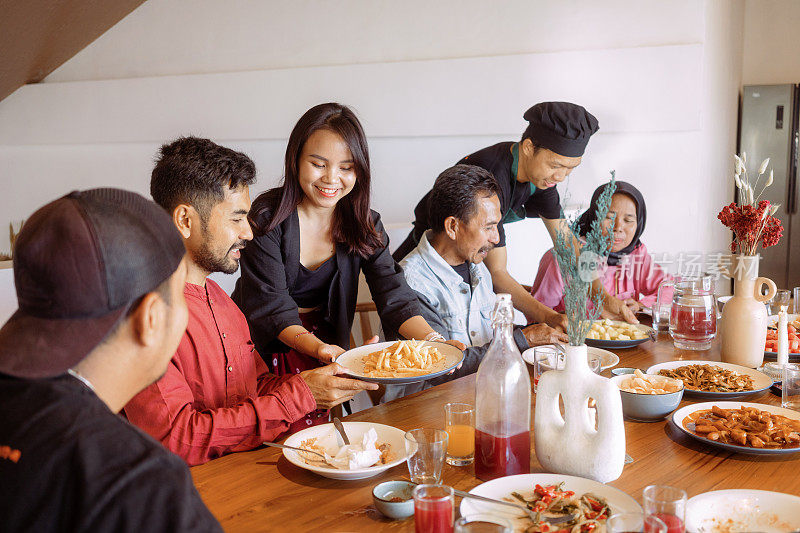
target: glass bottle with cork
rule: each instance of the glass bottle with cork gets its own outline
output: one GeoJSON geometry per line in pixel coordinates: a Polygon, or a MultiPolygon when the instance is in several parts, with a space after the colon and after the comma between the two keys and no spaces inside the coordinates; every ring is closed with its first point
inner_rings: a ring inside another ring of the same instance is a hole
{"type": "Polygon", "coordinates": [[[475,423],[475,476],[484,481],[510,475],[530,473],[530,439],[531,383],[527,368],[514,341],[512,331],[514,313],[510,294],[498,294],[493,314],[493,339],[478,369],[476,380],[475,423]]]}

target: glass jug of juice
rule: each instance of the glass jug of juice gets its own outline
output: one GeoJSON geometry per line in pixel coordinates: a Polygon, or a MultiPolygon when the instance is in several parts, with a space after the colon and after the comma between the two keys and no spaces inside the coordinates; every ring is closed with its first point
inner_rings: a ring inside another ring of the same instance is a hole
{"type": "Polygon", "coordinates": [[[485,481],[514,474],[530,473],[530,436],[531,384],[526,365],[522,359],[512,335],[513,321],[513,309],[510,295],[499,293],[493,315],[494,337],[478,369],[476,380],[475,423],[475,476],[485,481]]]}
{"type": "Polygon", "coordinates": [[[708,350],[711,346],[711,341],[715,337],[717,329],[717,305],[714,290],[714,282],[710,275],[682,278],[676,281],[665,281],[660,284],[656,306],[661,307],[662,290],[670,286],[674,286],[669,322],[669,330],[676,348],[694,350],[708,350]]]}

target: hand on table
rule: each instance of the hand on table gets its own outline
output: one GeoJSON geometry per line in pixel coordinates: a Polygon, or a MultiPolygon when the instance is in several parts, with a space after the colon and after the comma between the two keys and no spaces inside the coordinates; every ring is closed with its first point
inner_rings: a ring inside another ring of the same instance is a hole
{"type": "Polygon", "coordinates": [[[530,347],[552,344],[557,344],[568,343],[569,340],[566,334],[555,329],[545,324],[533,324],[521,329],[530,347]]]}
{"type": "Polygon", "coordinates": [[[299,374],[308,386],[317,404],[317,409],[329,409],[350,399],[362,390],[378,390],[378,384],[336,376],[346,372],[345,368],[333,362],[332,364],[303,372],[299,374]]]}
{"type": "Polygon", "coordinates": [[[568,321],[566,315],[561,313],[554,312],[545,319],[544,323],[554,329],[560,333],[565,333],[567,330],[567,325],[568,321]]]}
{"type": "Polygon", "coordinates": [[[601,318],[620,319],[632,324],[638,324],[639,322],[632,311],[625,302],[611,295],[607,294],[604,301],[604,306],[601,314],[601,318]]]}
{"type": "Polygon", "coordinates": [[[642,310],[643,308],[642,304],[636,300],[632,298],[627,298],[629,299],[624,300],[625,305],[633,312],[635,313],[642,310]]]}

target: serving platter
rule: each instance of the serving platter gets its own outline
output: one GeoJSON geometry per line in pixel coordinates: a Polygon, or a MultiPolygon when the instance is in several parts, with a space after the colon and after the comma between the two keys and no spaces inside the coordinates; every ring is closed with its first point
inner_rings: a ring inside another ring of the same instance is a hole
{"type": "Polygon", "coordinates": [[[363,357],[375,352],[380,351],[392,345],[397,341],[389,341],[360,346],[347,351],[341,354],[336,358],[335,362],[347,369],[346,376],[365,381],[382,384],[408,384],[428,380],[445,374],[454,369],[463,361],[464,353],[455,346],[441,342],[428,342],[424,344],[435,346],[444,357],[438,362],[434,364],[428,373],[416,376],[388,377],[377,377],[367,376],[364,372],[363,357]]]}
{"type": "Polygon", "coordinates": [[[755,531],[767,533],[800,530],[800,497],[783,493],[759,490],[746,490],[736,489],[713,491],[697,495],[687,500],[686,515],[686,527],[688,531],[710,533],[726,533],[732,531],[755,531]]]}
{"type": "MultiPolygon", "coordinates": [[[[588,346],[606,349],[622,349],[631,348],[651,340],[655,342],[657,334],[653,328],[642,324],[636,324],[635,327],[647,335],[646,337],[641,339],[621,340],[607,340],[586,338],[584,342],[588,346]]],[[[615,324],[624,324],[623,322],[617,321],[611,321],[615,324]]]]}
{"type": "MultiPolygon", "coordinates": [[[[378,436],[377,443],[387,443],[391,445],[391,452],[397,456],[386,464],[351,470],[338,469],[333,466],[324,466],[313,464],[309,464],[301,457],[300,452],[283,448],[283,454],[286,459],[297,466],[328,478],[343,480],[355,480],[368,478],[379,474],[401,463],[406,460],[405,439],[405,432],[397,428],[383,424],[368,422],[354,422],[342,421],[345,431],[352,443],[360,442],[362,437],[370,428],[374,428],[378,436]]],[[[337,442],[336,431],[333,424],[329,423],[310,427],[293,434],[285,440],[285,444],[290,446],[299,447],[303,441],[313,438],[317,438],[316,444],[335,454],[340,447],[337,442]]]]}
{"type": "Polygon", "coordinates": [[[715,402],[706,402],[688,405],[674,412],[671,419],[675,426],[684,433],[705,444],[732,452],[753,455],[786,455],[800,452],[800,447],[780,449],[755,448],[714,441],[696,434],[682,425],[684,420],[691,414],[702,410],[709,410],[714,406],[723,409],[738,409],[744,407],[750,407],[800,421],[800,412],[766,404],[731,401],[717,401],[715,402]]]}
{"type": "MultiPolygon", "coordinates": [[[[586,493],[592,493],[606,499],[612,510],[612,514],[626,512],[642,512],[641,506],[629,495],[611,486],[589,479],[566,475],[542,473],[538,474],[522,474],[498,478],[481,484],[469,491],[472,494],[497,499],[510,498],[512,492],[531,493],[537,483],[542,486],[558,484],[564,481],[564,489],[575,492],[576,496],[580,496],[586,493]]],[[[520,518],[525,519],[524,513],[514,511],[511,507],[497,505],[486,502],[464,498],[460,505],[460,512],[462,516],[477,513],[485,513],[508,519],[520,518]]]]}
{"type": "MultiPolygon", "coordinates": [[[[619,364],[620,360],[616,354],[607,350],[589,346],[587,349],[587,354],[596,356],[600,358],[601,366],[601,372],[614,367],[619,364]]],[[[522,357],[525,362],[532,365],[534,364],[533,358],[534,356],[534,348],[530,348],[522,352],[522,357]]],[[[556,348],[554,345],[544,345],[544,346],[556,348]]]]}
{"type": "Polygon", "coordinates": [[[658,374],[660,369],[671,370],[682,366],[695,365],[705,365],[716,366],[736,373],[750,376],[753,380],[753,385],[754,389],[750,391],[734,392],[720,392],[698,391],[685,388],[685,395],[700,398],[712,400],[738,399],[763,392],[773,385],[773,380],[765,374],[757,370],[734,364],[721,362],[700,360],[689,360],[681,361],[680,360],[656,364],[648,368],[646,374],[658,374]]]}

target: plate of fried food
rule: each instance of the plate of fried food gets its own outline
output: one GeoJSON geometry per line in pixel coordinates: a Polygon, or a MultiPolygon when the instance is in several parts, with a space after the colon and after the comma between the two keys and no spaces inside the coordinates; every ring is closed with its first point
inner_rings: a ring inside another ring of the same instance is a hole
{"type": "Polygon", "coordinates": [[[751,454],[790,454],[800,452],[800,413],[792,410],[765,404],[725,401],[727,402],[706,402],[686,406],[674,412],[671,419],[681,431],[704,443],[738,453],[751,454]]]}
{"type": "Polygon", "coordinates": [[[346,368],[348,376],[365,381],[386,384],[405,384],[428,380],[442,375],[456,368],[463,361],[464,353],[453,345],[441,342],[402,340],[404,341],[384,342],[366,345],[346,351],[336,358],[336,363],[346,368]]]}
{"type": "Polygon", "coordinates": [[[686,396],[691,396],[716,400],[725,399],[733,399],[760,393],[772,386],[773,380],[765,374],[757,370],[729,363],[698,360],[674,361],[654,365],[648,368],[646,373],[664,376],[683,381],[686,396]]]}
{"type": "Polygon", "coordinates": [[[287,449],[283,450],[284,458],[299,467],[332,479],[351,480],[363,479],[375,476],[405,461],[405,432],[395,427],[376,423],[342,421],[345,431],[351,441],[351,445],[344,445],[338,438],[334,425],[329,423],[310,427],[293,434],[286,439],[285,444],[323,454],[326,458],[310,453],[287,449]]]}
{"type": "Polygon", "coordinates": [[[535,523],[521,510],[516,512],[513,508],[467,498],[461,499],[460,512],[462,516],[478,513],[486,513],[513,521],[514,531],[532,532],[562,530],[571,531],[603,531],[608,516],[618,513],[634,513],[643,511],[634,498],[616,488],[590,479],[560,474],[539,473],[514,475],[499,478],[480,484],[468,492],[472,494],[524,505],[533,512],[538,512],[542,518],[560,518],[572,515],[572,521],[559,523],[556,528],[543,522],[535,523]]]}
{"type": "Polygon", "coordinates": [[[648,341],[649,340],[655,340],[656,335],[655,330],[647,326],[640,324],[630,324],[626,322],[607,319],[603,319],[594,321],[584,342],[589,346],[607,349],[617,349],[630,348],[648,341]]]}

